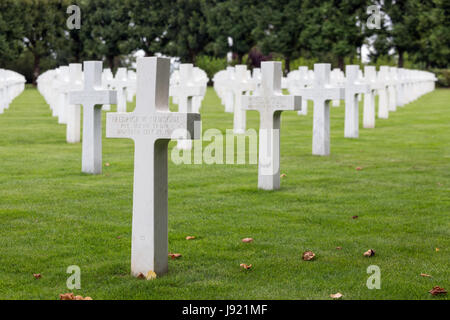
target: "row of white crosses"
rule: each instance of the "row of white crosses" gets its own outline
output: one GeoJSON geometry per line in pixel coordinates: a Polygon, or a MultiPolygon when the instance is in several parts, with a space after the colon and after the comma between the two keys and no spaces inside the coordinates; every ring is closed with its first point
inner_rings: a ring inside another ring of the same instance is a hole
{"type": "Polygon", "coordinates": [[[0,69],[0,114],[4,113],[4,110],[8,109],[11,103],[16,97],[22,93],[25,88],[25,84],[26,82],[25,77],[16,72],[10,70],[0,69]]]}
{"type": "Polygon", "coordinates": [[[379,94],[378,118],[388,118],[389,111],[396,111],[397,107],[413,101],[423,94],[434,90],[435,76],[431,73],[423,71],[400,69],[393,67],[382,66],[378,72],[374,66],[365,66],[364,75],[357,65],[347,65],[345,75],[339,68],[331,71],[331,66],[327,64],[316,64],[313,76],[304,66],[290,73],[287,78],[289,82],[288,88],[291,93],[300,95],[306,100],[312,100],[314,104],[313,143],[313,155],[326,155],[330,154],[329,109],[329,101],[332,100],[334,106],[339,106],[341,100],[345,100],[345,125],[344,136],[348,138],[359,138],[359,99],[364,93],[363,128],[375,128],[375,96],[379,94]]]}
{"type": "MultiPolygon", "coordinates": [[[[201,133],[196,129],[201,125],[200,114],[191,112],[187,106],[178,112],[169,112],[169,96],[170,60],[165,58],[139,58],[137,62],[136,107],[134,112],[107,113],[106,138],[129,138],[135,141],[131,267],[131,271],[134,276],[145,276],[162,275],[168,271],[168,144],[171,139],[198,139],[201,133]]],[[[329,102],[334,99],[339,100],[346,99],[355,103],[349,105],[354,107],[359,93],[373,90],[370,83],[360,83],[357,66],[348,66],[345,88],[333,87],[330,83],[330,64],[315,64],[313,83],[299,90],[299,95],[283,95],[282,90],[282,71],[280,62],[263,62],[261,69],[259,88],[251,90],[253,95],[241,95],[237,105],[244,110],[258,110],[260,114],[258,185],[261,189],[273,190],[280,188],[280,120],[282,111],[302,109],[302,98],[314,101],[314,142],[313,147],[316,154],[329,154],[329,102]]],[[[84,106],[84,113],[83,162],[92,166],[93,171],[97,171],[101,163],[101,105],[115,103],[115,92],[102,89],[102,62],[84,62],[84,90],[69,92],[69,100],[71,104],[84,106]]],[[[434,77],[420,73],[410,73],[407,79],[402,80],[402,97],[409,96],[410,92],[418,90],[422,92],[431,91],[434,85],[434,77]]],[[[188,82],[173,89],[180,105],[187,105],[197,91],[195,82],[188,82]]],[[[180,69],[180,77],[189,76],[191,66],[185,66],[180,69]]]]}

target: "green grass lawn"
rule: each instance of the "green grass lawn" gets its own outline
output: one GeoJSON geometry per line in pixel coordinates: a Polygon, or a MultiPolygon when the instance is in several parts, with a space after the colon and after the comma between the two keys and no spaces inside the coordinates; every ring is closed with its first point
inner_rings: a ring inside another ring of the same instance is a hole
{"type": "MultiPolygon", "coordinates": [[[[281,172],[286,174],[280,191],[270,192],[257,190],[257,165],[179,165],[169,162],[169,251],[183,254],[181,259],[169,261],[169,273],[151,282],[130,277],[133,164],[133,141],[125,139],[103,139],[103,161],[110,164],[99,177],[81,174],[81,144],[70,145],[65,142],[65,125],[59,125],[37,90],[28,88],[0,118],[0,299],[58,299],[61,293],[71,292],[66,286],[68,265],[78,265],[81,269],[81,288],[74,293],[98,299],[330,299],[329,294],[341,292],[345,299],[447,299],[447,297],[432,297],[428,292],[435,285],[450,289],[449,263],[450,259],[450,91],[441,89],[429,94],[391,114],[388,120],[377,120],[376,129],[360,129],[360,139],[344,139],[344,108],[331,108],[331,157],[311,156],[312,132],[312,107],[306,117],[290,112],[282,113],[281,172]],[[381,290],[370,290],[365,286],[369,275],[366,270],[372,264],[381,268],[381,290]],[[302,253],[307,250],[315,251],[317,259],[307,262],[302,260],[302,253]],[[362,255],[368,248],[376,251],[375,257],[367,258],[362,255]],[[240,263],[254,264],[251,271],[240,270],[240,263]],[[254,237],[254,243],[246,244],[240,241],[246,237],[254,237]],[[42,273],[42,279],[35,280],[32,273],[42,273]],[[189,235],[197,236],[195,241],[184,240],[189,235]],[[420,277],[421,273],[431,274],[432,278],[420,277]]],[[[214,91],[209,87],[202,109],[203,130],[232,128],[232,114],[225,113],[214,91]]],[[[248,128],[259,128],[259,117],[256,112],[248,112],[248,128]]]]}

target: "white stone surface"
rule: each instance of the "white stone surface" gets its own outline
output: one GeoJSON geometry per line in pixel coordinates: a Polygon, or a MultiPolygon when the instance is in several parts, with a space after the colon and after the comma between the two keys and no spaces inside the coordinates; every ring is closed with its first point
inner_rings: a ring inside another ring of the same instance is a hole
{"type": "Polygon", "coordinates": [[[368,86],[368,90],[364,96],[363,119],[363,128],[375,128],[376,116],[375,108],[375,103],[376,95],[378,91],[381,87],[377,80],[377,76],[376,67],[372,66],[364,66],[364,81],[368,86]]]}
{"type": "Polygon", "coordinates": [[[345,96],[345,92],[344,88],[334,87],[330,85],[330,76],[331,64],[314,64],[314,81],[311,87],[300,90],[302,98],[312,100],[314,104],[313,129],[313,138],[312,153],[313,155],[326,156],[330,154],[330,100],[342,100],[345,96]]]}
{"type": "MultiPolygon", "coordinates": [[[[179,71],[179,80],[177,84],[170,87],[170,96],[176,97],[176,100],[179,106],[178,112],[183,113],[198,113],[198,109],[194,111],[193,103],[194,105],[194,97],[203,97],[206,92],[206,85],[200,84],[195,80],[194,75],[194,68],[193,64],[181,64],[179,71]]],[[[192,140],[178,140],[177,144],[177,148],[183,150],[191,150],[192,146],[192,140]]]]}
{"type": "Polygon", "coordinates": [[[102,90],[102,61],[86,61],[84,64],[84,89],[81,91],[70,91],[69,98],[71,104],[83,106],[83,129],[82,152],[82,172],[90,174],[101,174],[102,170],[102,105],[107,104],[115,104],[117,101],[117,95],[115,91],[109,90],[102,90]]]}
{"type": "MultiPolygon", "coordinates": [[[[314,78],[309,76],[308,67],[304,66],[300,66],[297,70],[292,71],[287,75],[288,87],[289,93],[293,95],[300,95],[300,90],[311,86],[313,82],[314,78]]],[[[308,109],[308,99],[302,99],[302,104],[301,108],[298,112],[299,115],[307,115],[308,109]]]]}
{"type": "Polygon", "coordinates": [[[282,111],[291,110],[299,110],[301,107],[301,96],[283,95],[281,86],[282,74],[282,66],[281,62],[261,62],[262,79],[260,95],[244,96],[242,97],[243,108],[250,110],[257,110],[260,114],[259,149],[258,184],[258,188],[265,190],[274,190],[280,188],[280,124],[282,111]]]}
{"type": "Polygon", "coordinates": [[[147,275],[151,270],[159,276],[168,271],[168,142],[173,138],[199,138],[200,133],[194,130],[196,122],[200,122],[200,114],[169,112],[169,84],[170,60],[165,58],[138,58],[137,63],[137,85],[136,108],[134,112],[128,113],[107,113],[106,134],[108,138],[129,138],[135,141],[133,205],[132,240],[131,272],[135,277],[140,274],[147,275]]]}
{"type": "Polygon", "coordinates": [[[125,68],[118,68],[118,69],[114,78],[114,79],[109,82],[110,86],[116,91],[117,91],[117,112],[126,112],[127,110],[127,87],[129,84],[127,77],[127,69],[125,68]]]}
{"type": "Polygon", "coordinates": [[[344,136],[347,138],[359,138],[359,106],[358,95],[362,93],[366,94],[369,90],[369,86],[367,84],[363,83],[361,77],[360,79],[359,66],[357,65],[347,65],[346,68],[345,98],[345,132],[344,136]]]}
{"type": "Polygon", "coordinates": [[[377,74],[377,79],[380,85],[379,94],[379,98],[378,117],[381,119],[388,119],[389,115],[389,100],[388,91],[390,78],[389,77],[389,67],[385,66],[380,66],[380,70],[377,74]]]}
{"type": "MultiPolygon", "coordinates": [[[[80,105],[76,105],[68,103],[66,113],[67,111],[66,141],[69,143],[79,143],[81,140],[81,129],[80,125],[81,121],[81,110],[80,105]]],[[[82,64],[69,64],[69,80],[71,87],[71,91],[77,91],[82,90],[83,85],[82,82],[82,64]]],[[[69,99],[69,97],[66,98],[69,99]]]]}

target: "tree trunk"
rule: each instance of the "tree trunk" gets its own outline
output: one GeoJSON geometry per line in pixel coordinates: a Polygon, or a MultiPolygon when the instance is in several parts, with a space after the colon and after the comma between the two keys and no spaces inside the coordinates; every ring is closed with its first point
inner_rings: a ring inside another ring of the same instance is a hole
{"type": "Polygon", "coordinates": [[[108,56],[107,59],[108,65],[112,72],[114,73],[114,57],[112,56],[108,56]]]}
{"type": "Polygon", "coordinates": [[[338,58],[338,65],[339,69],[340,69],[345,72],[345,68],[344,57],[340,56],[338,58]]]}
{"type": "Polygon", "coordinates": [[[403,58],[404,54],[403,51],[399,50],[398,50],[398,66],[399,68],[403,68],[404,62],[404,56],[403,58]]]}
{"type": "Polygon", "coordinates": [[[40,56],[36,54],[34,54],[34,62],[33,73],[32,82],[35,87],[37,84],[37,79],[40,73],[40,56]]]}
{"type": "Polygon", "coordinates": [[[291,61],[290,57],[285,57],[285,69],[286,73],[289,73],[290,71],[290,59],[291,61]]]}

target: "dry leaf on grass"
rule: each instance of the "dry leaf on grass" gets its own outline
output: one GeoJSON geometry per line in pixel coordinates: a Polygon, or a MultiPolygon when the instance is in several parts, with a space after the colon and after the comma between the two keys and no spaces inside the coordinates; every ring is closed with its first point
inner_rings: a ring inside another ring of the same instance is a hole
{"type": "Polygon", "coordinates": [[[85,297],[85,298],[79,295],[75,296],[74,295],[73,293],[67,293],[65,294],[60,294],[60,300],[94,300],[90,297],[85,297]]]}
{"type": "Polygon", "coordinates": [[[342,250],[342,247],[339,246],[335,248],[338,250],[342,250]]]}
{"type": "Polygon", "coordinates": [[[287,175],[283,173],[283,175],[282,173],[280,177],[282,178],[286,178],[287,176],[287,175]]]}
{"type": "Polygon", "coordinates": [[[437,248],[435,250],[436,252],[440,252],[438,251],[441,249],[437,248]]]}
{"type": "Polygon", "coordinates": [[[339,299],[343,297],[343,294],[342,294],[338,292],[339,293],[334,294],[330,294],[330,297],[334,299],[339,299]]]}
{"type": "Polygon", "coordinates": [[[371,257],[375,255],[375,251],[371,249],[367,250],[369,251],[364,252],[364,256],[367,257],[371,257]]]}
{"type": "Polygon", "coordinates": [[[105,163],[105,165],[106,167],[110,167],[110,163],[105,163]]]}
{"type": "Polygon", "coordinates": [[[243,241],[242,242],[246,243],[250,243],[253,242],[253,238],[245,238],[241,240],[243,241]]]}
{"type": "Polygon", "coordinates": [[[146,276],[146,280],[152,280],[157,278],[157,274],[153,271],[149,271],[146,276]]]}
{"type": "Polygon", "coordinates": [[[252,264],[248,265],[243,263],[239,265],[241,266],[240,267],[246,270],[248,270],[252,268],[252,264]]]}
{"type": "Polygon", "coordinates": [[[420,276],[425,277],[433,277],[431,275],[423,273],[421,273],[420,276]]]}
{"type": "Polygon", "coordinates": [[[137,276],[138,279],[145,279],[145,277],[143,273],[139,273],[137,276]]]}
{"type": "Polygon", "coordinates": [[[311,251],[307,251],[303,253],[302,257],[304,261],[310,261],[314,259],[315,258],[315,254],[311,251]]]}
{"type": "Polygon", "coordinates": [[[439,295],[443,295],[447,294],[447,291],[445,289],[438,286],[434,286],[436,287],[432,287],[434,288],[428,292],[434,296],[439,295]]]}
{"type": "Polygon", "coordinates": [[[168,256],[173,259],[177,259],[181,257],[182,255],[178,253],[169,253],[168,256]]]}
{"type": "Polygon", "coordinates": [[[358,171],[360,171],[364,168],[360,167],[356,167],[357,172],[358,171]]]}
{"type": "Polygon", "coordinates": [[[187,235],[186,240],[193,240],[197,238],[194,236],[188,236],[187,235]]]}
{"type": "Polygon", "coordinates": [[[356,215],[351,217],[353,218],[351,219],[358,219],[358,216],[356,215]]]}
{"type": "Polygon", "coordinates": [[[60,300],[74,300],[74,298],[75,298],[73,293],[67,293],[65,294],[60,294],[60,300]]]}
{"type": "Polygon", "coordinates": [[[40,279],[42,277],[40,273],[36,274],[33,274],[34,278],[36,279],[40,279]]]}

